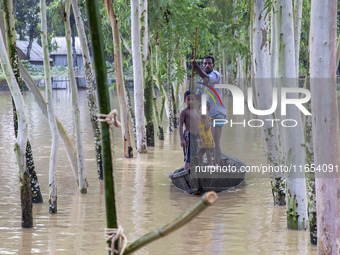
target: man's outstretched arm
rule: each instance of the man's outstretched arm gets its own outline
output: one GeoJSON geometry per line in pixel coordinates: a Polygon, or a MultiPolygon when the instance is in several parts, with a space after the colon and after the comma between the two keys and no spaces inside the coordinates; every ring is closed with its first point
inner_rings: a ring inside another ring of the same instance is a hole
{"type": "Polygon", "coordinates": [[[198,64],[197,61],[193,60],[192,63],[192,64],[194,68],[198,73],[203,80],[204,83],[208,83],[209,81],[209,77],[201,68],[198,64]]]}

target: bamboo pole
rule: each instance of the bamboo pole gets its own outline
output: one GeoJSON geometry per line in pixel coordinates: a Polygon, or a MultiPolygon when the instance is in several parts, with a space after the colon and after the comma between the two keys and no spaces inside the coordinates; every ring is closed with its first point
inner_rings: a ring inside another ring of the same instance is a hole
{"type": "MultiPolygon", "coordinates": [[[[102,36],[101,21],[99,10],[98,1],[86,0],[86,5],[88,21],[92,46],[94,67],[97,84],[97,91],[99,106],[99,112],[102,114],[106,114],[110,113],[110,102],[108,90],[107,75],[105,60],[104,48],[102,36]]],[[[105,190],[106,216],[107,224],[107,228],[117,228],[118,224],[117,223],[115,198],[114,183],[112,167],[112,163],[110,143],[110,136],[109,125],[106,123],[101,123],[102,145],[103,166],[105,190]]],[[[107,246],[111,247],[111,242],[109,241],[107,246]]],[[[116,242],[115,246],[117,247],[116,242]]]]}
{"type": "MultiPolygon", "coordinates": [[[[197,34],[198,28],[196,27],[195,39],[195,43],[194,56],[194,61],[196,60],[197,44],[197,34]]],[[[194,78],[194,67],[192,67],[192,72],[191,81],[191,85],[190,89],[193,90],[194,78]]]]}
{"type": "Polygon", "coordinates": [[[169,234],[174,231],[183,226],[195,217],[205,209],[209,206],[215,203],[217,199],[217,195],[213,190],[204,194],[194,205],[184,212],[171,222],[141,237],[128,246],[125,251],[124,255],[130,254],[151,242],[156,240],[169,234]]]}

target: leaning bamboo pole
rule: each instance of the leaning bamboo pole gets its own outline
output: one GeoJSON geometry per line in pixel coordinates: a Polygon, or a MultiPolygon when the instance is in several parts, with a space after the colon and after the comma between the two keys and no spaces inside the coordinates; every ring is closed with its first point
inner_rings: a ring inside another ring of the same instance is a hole
{"type": "MultiPolygon", "coordinates": [[[[90,28],[90,36],[92,45],[93,59],[96,80],[97,82],[97,91],[100,113],[107,114],[111,111],[110,106],[110,101],[108,91],[107,75],[103,41],[102,37],[101,20],[98,3],[98,1],[86,0],[86,5],[89,28],[90,28]]],[[[117,221],[116,212],[115,195],[111,153],[110,142],[110,134],[109,125],[105,123],[101,123],[102,143],[103,168],[104,172],[105,197],[106,207],[106,211],[107,229],[117,229],[118,225],[117,221]]],[[[111,246],[111,241],[108,241],[108,245],[111,246]]]]}
{"type": "Polygon", "coordinates": [[[124,255],[130,254],[135,251],[148,244],[151,242],[156,240],[167,235],[181,227],[190,221],[205,209],[209,206],[213,204],[217,201],[217,195],[213,190],[204,194],[201,199],[198,200],[194,205],[184,212],[171,222],[161,227],[156,230],[145,235],[135,241],[126,248],[124,255]]]}

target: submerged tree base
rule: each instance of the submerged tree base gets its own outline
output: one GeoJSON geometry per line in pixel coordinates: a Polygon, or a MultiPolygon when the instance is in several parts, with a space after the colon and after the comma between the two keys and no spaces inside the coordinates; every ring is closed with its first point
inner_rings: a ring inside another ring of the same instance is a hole
{"type": "Polygon", "coordinates": [[[315,173],[308,173],[306,174],[307,180],[306,180],[308,199],[308,208],[309,224],[310,238],[311,244],[317,245],[317,225],[316,204],[316,200],[315,179],[315,173]]]}
{"type": "Polygon", "coordinates": [[[299,219],[300,215],[298,213],[298,206],[299,206],[296,200],[296,195],[293,196],[293,198],[290,194],[290,191],[288,191],[286,195],[287,195],[287,203],[288,207],[286,211],[287,223],[287,225],[288,229],[293,230],[299,230],[306,229],[306,219],[302,219],[304,220],[300,223],[299,224],[299,219]]]}
{"type": "Polygon", "coordinates": [[[317,226],[315,222],[313,224],[312,221],[309,225],[310,229],[310,236],[311,244],[316,245],[317,245],[317,226]]]}
{"type": "Polygon", "coordinates": [[[57,213],[57,202],[55,201],[54,205],[53,203],[52,205],[50,200],[49,203],[49,212],[50,214],[54,214],[57,213]]]}
{"type": "Polygon", "coordinates": [[[271,178],[272,194],[273,194],[274,204],[275,205],[283,206],[286,205],[285,194],[285,179],[284,177],[280,177],[278,178],[271,178]]]}
{"type": "Polygon", "coordinates": [[[31,228],[33,227],[33,223],[32,202],[32,195],[29,175],[26,170],[23,175],[23,179],[20,180],[20,186],[21,200],[22,216],[21,227],[24,228],[31,228]]]}
{"type": "Polygon", "coordinates": [[[35,203],[43,203],[43,199],[42,197],[40,188],[37,175],[35,169],[31,146],[29,140],[27,141],[26,152],[26,161],[28,172],[29,172],[30,182],[32,193],[32,202],[35,203]]]}
{"type": "Polygon", "coordinates": [[[80,193],[83,194],[87,194],[87,188],[82,188],[81,190],[80,188],[80,193]]]}
{"type": "Polygon", "coordinates": [[[147,146],[155,146],[154,139],[154,126],[152,122],[151,124],[146,126],[146,130],[147,134],[146,132],[147,140],[147,146]]]}
{"type": "Polygon", "coordinates": [[[128,147],[128,158],[133,158],[133,148],[132,147],[128,147]]]}
{"type": "Polygon", "coordinates": [[[159,125],[158,129],[158,133],[157,133],[159,140],[164,140],[164,134],[163,127],[160,127],[159,125]]]}

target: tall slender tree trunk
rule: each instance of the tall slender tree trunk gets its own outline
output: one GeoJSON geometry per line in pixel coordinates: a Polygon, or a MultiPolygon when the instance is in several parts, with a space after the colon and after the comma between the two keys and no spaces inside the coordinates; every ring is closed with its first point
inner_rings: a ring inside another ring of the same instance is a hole
{"type": "Polygon", "coordinates": [[[218,41],[218,59],[217,59],[219,64],[218,68],[219,67],[218,71],[222,77],[222,81],[224,79],[223,77],[223,75],[224,77],[223,72],[222,68],[223,62],[221,58],[221,54],[222,56],[221,51],[221,43],[222,42],[218,41]]]}
{"type": "Polygon", "coordinates": [[[181,67],[184,71],[183,78],[183,82],[179,84],[179,87],[177,93],[176,91],[177,99],[177,107],[178,111],[181,111],[183,109],[184,105],[184,94],[188,87],[187,78],[187,74],[186,59],[183,57],[181,57],[181,67]]]}
{"type": "MultiPolygon", "coordinates": [[[[20,192],[21,206],[21,227],[25,228],[29,228],[33,227],[32,199],[32,195],[31,193],[29,175],[26,162],[26,155],[28,131],[26,113],[25,106],[19,86],[14,73],[12,69],[12,65],[6,51],[6,48],[3,35],[0,32],[0,58],[1,66],[5,76],[8,85],[11,91],[12,97],[15,104],[17,108],[16,114],[17,118],[17,131],[16,142],[14,147],[14,151],[19,171],[20,192]]],[[[7,7],[8,8],[4,7],[5,15],[8,19],[6,19],[8,23],[14,20],[10,21],[10,18],[13,14],[11,4],[7,2],[7,7]]],[[[12,27],[15,28],[13,22],[11,28],[12,27]]],[[[7,43],[9,42],[7,38],[7,43]]]]}
{"type": "Polygon", "coordinates": [[[146,125],[146,129],[147,145],[149,146],[153,146],[155,145],[154,136],[154,130],[153,99],[154,98],[153,89],[154,83],[152,75],[153,71],[152,70],[152,59],[151,46],[150,44],[148,48],[149,52],[147,58],[145,62],[144,75],[144,77],[143,75],[145,87],[144,85],[144,97],[145,95],[144,104],[145,109],[146,125]]]}
{"type": "MultiPolygon", "coordinates": [[[[174,128],[178,128],[179,123],[178,112],[178,97],[175,95],[177,95],[179,83],[175,81],[171,81],[171,94],[170,96],[172,100],[172,104],[173,122],[173,126],[174,128]]],[[[177,72],[177,67],[175,62],[173,70],[172,74],[173,73],[177,72]]],[[[172,52],[176,52],[176,47],[174,47],[172,52]]]]}
{"type": "MultiPolygon", "coordinates": [[[[24,147],[19,148],[15,155],[27,161],[21,166],[19,164],[19,159],[17,159],[19,167],[19,171],[20,193],[21,197],[22,219],[22,227],[27,228],[33,227],[32,212],[32,188],[30,184],[31,180],[29,174],[30,170],[34,172],[35,176],[34,165],[31,148],[28,139],[25,145],[21,141],[18,145],[26,146],[26,151],[26,155],[21,155],[21,151],[24,147]]],[[[5,28],[6,32],[7,52],[10,64],[7,68],[12,68],[16,83],[15,85],[12,80],[10,81],[12,72],[8,72],[6,80],[12,83],[12,87],[18,87],[20,95],[21,97],[22,84],[18,64],[18,57],[16,45],[16,36],[14,23],[13,6],[12,1],[6,0],[3,3],[3,8],[5,16],[5,28]]],[[[16,108],[16,102],[20,101],[19,94],[15,100],[12,91],[12,98],[13,116],[15,137],[19,140],[19,132],[21,132],[21,136],[25,136],[27,140],[27,129],[26,124],[21,123],[24,130],[19,131],[18,116],[20,110],[16,108]]],[[[26,117],[21,116],[21,122],[26,121],[26,117]]],[[[37,189],[37,190],[41,198],[39,183],[37,189]]],[[[22,116],[26,112],[21,112],[22,116]]],[[[5,46],[3,50],[6,50],[5,46]]],[[[5,64],[5,58],[3,62],[5,64]]],[[[36,181],[38,183],[37,178],[36,181]]]]}
{"type": "Polygon", "coordinates": [[[245,96],[245,103],[247,103],[247,95],[246,76],[246,62],[245,58],[238,54],[237,59],[237,78],[236,76],[237,85],[242,91],[245,96]]]}
{"type": "Polygon", "coordinates": [[[336,53],[336,71],[338,69],[340,61],[340,41],[338,41],[336,53]]]}
{"type": "Polygon", "coordinates": [[[173,108],[173,90],[171,82],[171,53],[170,50],[167,54],[167,81],[168,85],[169,101],[169,131],[172,132],[174,127],[174,123],[173,108]]]}
{"type": "MultiPolygon", "coordinates": [[[[312,244],[317,244],[317,227],[316,204],[315,181],[315,172],[307,172],[306,175],[307,194],[308,198],[308,209],[309,223],[310,239],[312,244]]],[[[308,115],[310,116],[306,116],[304,128],[305,139],[306,161],[306,166],[311,166],[314,162],[313,138],[312,129],[312,116],[308,115]]],[[[310,91],[310,84],[309,65],[309,61],[308,61],[304,88],[310,91]]],[[[305,104],[306,109],[311,113],[311,100],[305,104]]]]}
{"type": "MultiPolygon", "coordinates": [[[[277,76],[280,90],[284,87],[298,88],[296,73],[295,60],[294,33],[292,1],[278,0],[276,6],[277,13],[275,13],[276,19],[277,33],[278,37],[276,38],[280,43],[278,53],[279,60],[277,76]]],[[[304,172],[292,171],[287,173],[286,184],[286,206],[287,224],[289,229],[306,229],[307,219],[307,204],[305,175],[304,172]]],[[[296,127],[284,128],[281,129],[282,133],[281,135],[283,144],[286,166],[290,167],[291,165],[296,167],[303,166],[305,162],[304,136],[302,126],[301,111],[294,105],[287,105],[287,109],[285,119],[294,119],[297,123],[296,127]]],[[[287,94],[288,99],[298,98],[296,94],[292,95],[287,94]]]]}
{"type": "Polygon", "coordinates": [[[318,254],[339,254],[340,248],[339,235],[340,237],[340,226],[339,222],[340,214],[339,192],[340,188],[340,175],[337,168],[340,164],[339,153],[340,155],[339,140],[339,125],[337,101],[336,76],[336,48],[337,26],[337,5],[338,1],[334,0],[329,1],[313,0],[311,6],[310,50],[310,69],[312,101],[313,137],[315,167],[326,165],[334,167],[332,172],[329,167],[324,173],[324,167],[322,167],[323,171],[316,171],[316,190],[317,212],[317,244],[318,254]]]}
{"type": "MultiPolygon", "coordinates": [[[[71,39],[71,46],[72,62],[73,60],[72,65],[73,67],[77,67],[78,66],[77,61],[77,55],[76,48],[75,44],[76,44],[75,40],[75,36],[76,32],[74,28],[74,21],[73,19],[73,24],[71,24],[71,20],[70,18],[70,23],[71,39]]],[[[71,18],[71,14],[70,12],[70,16],[71,18]]],[[[74,19],[74,16],[73,17],[74,19]]]]}
{"type": "Polygon", "coordinates": [[[155,117],[155,119],[157,130],[158,139],[160,140],[164,140],[164,135],[163,126],[162,128],[161,123],[158,110],[157,102],[157,98],[154,91],[154,87],[153,90],[153,106],[155,117]]]}
{"type": "Polygon", "coordinates": [[[30,55],[33,43],[33,39],[31,35],[29,38],[29,42],[27,48],[27,59],[30,60],[31,56],[30,55]]]}
{"type": "Polygon", "coordinates": [[[47,36],[47,31],[46,8],[46,4],[45,0],[40,0],[41,20],[41,38],[44,57],[44,69],[45,75],[46,93],[46,97],[48,117],[52,135],[52,141],[50,158],[49,175],[49,213],[57,213],[57,195],[56,164],[58,148],[58,138],[59,138],[57,126],[55,119],[53,103],[51,78],[50,69],[49,56],[47,36]]]}
{"type": "MultiPolygon", "coordinates": [[[[153,106],[155,117],[156,124],[157,128],[157,133],[159,141],[160,140],[164,140],[164,132],[162,124],[162,120],[160,114],[158,110],[157,102],[157,98],[154,89],[154,85],[153,87],[153,106]]],[[[160,91],[161,91],[161,86],[160,82],[157,77],[158,77],[159,68],[158,63],[158,50],[159,45],[158,38],[157,39],[158,33],[156,36],[156,75],[153,75],[153,78],[156,82],[156,84],[160,91]]],[[[162,103],[165,95],[161,93],[162,103]]],[[[152,62],[152,57],[151,60],[152,62]]]]}
{"type": "MultiPolygon", "coordinates": [[[[5,14],[6,22],[1,27],[5,27],[6,35],[2,34],[6,44],[7,41],[7,50],[10,62],[19,87],[20,91],[22,91],[22,80],[20,76],[20,73],[18,61],[19,60],[17,52],[16,43],[16,36],[14,23],[13,8],[12,1],[5,0],[3,8],[5,14]]],[[[26,164],[28,169],[29,175],[29,180],[31,185],[32,203],[43,203],[43,199],[41,193],[37,175],[35,169],[35,167],[32,150],[30,143],[28,138],[27,142],[26,155],[26,164]]],[[[15,135],[17,138],[17,131],[18,127],[16,109],[15,105],[12,99],[13,107],[13,113],[14,129],[15,135]]],[[[4,23],[3,17],[1,17],[1,23],[4,23]]],[[[29,188],[28,186],[23,188],[29,188]]]]}
{"type": "Polygon", "coordinates": [[[129,89],[125,80],[124,78],[124,80],[125,88],[127,104],[128,109],[131,117],[130,116],[130,120],[132,124],[133,135],[135,143],[136,148],[137,148],[137,144],[136,127],[136,122],[135,115],[132,104],[129,89]]]}
{"type": "MultiPolygon", "coordinates": [[[[268,33],[269,29],[269,17],[265,15],[264,8],[266,0],[254,0],[254,29],[253,52],[253,66],[255,82],[254,80],[258,109],[267,110],[272,107],[273,92],[278,89],[273,87],[271,76],[271,71],[269,49],[268,33]]],[[[264,123],[262,130],[268,164],[272,166],[280,166],[281,164],[280,145],[278,135],[278,130],[277,125],[273,125],[265,119],[276,119],[274,112],[273,114],[260,116],[264,123]]],[[[285,185],[283,173],[271,173],[271,180],[272,192],[274,200],[274,204],[281,205],[285,205],[285,185]]],[[[252,94],[252,89],[248,91],[252,94]]],[[[248,103],[252,102],[249,98],[248,103]]]]}
{"type": "Polygon", "coordinates": [[[271,57],[270,61],[271,67],[271,77],[273,78],[273,82],[274,82],[273,86],[278,86],[276,85],[277,71],[277,64],[278,60],[277,53],[278,49],[277,45],[277,35],[278,35],[277,31],[276,22],[275,23],[276,17],[276,12],[274,8],[272,8],[271,13],[271,34],[270,53],[271,57]]]}
{"type": "Polygon", "coordinates": [[[120,107],[121,125],[122,131],[123,147],[124,157],[129,158],[133,158],[133,150],[132,148],[130,131],[129,114],[127,100],[125,89],[123,67],[122,56],[122,52],[121,48],[119,27],[117,18],[114,12],[113,5],[113,0],[105,0],[105,4],[106,8],[110,21],[112,29],[114,48],[115,71],[116,77],[116,82],[118,98],[119,103],[120,107]]]}
{"type": "Polygon", "coordinates": [[[79,5],[77,0],[72,0],[72,7],[76,23],[79,38],[82,51],[85,72],[86,86],[87,97],[91,123],[94,137],[95,144],[95,148],[97,167],[98,179],[103,180],[102,156],[101,155],[101,136],[100,127],[98,121],[98,109],[95,91],[95,79],[94,74],[92,68],[90,54],[88,46],[87,37],[85,33],[84,25],[80,10],[79,5]]]}
{"type": "Polygon", "coordinates": [[[303,0],[294,0],[294,30],[295,50],[295,61],[296,73],[296,77],[299,77],[299,60],[300,46],[301,28],[302,14],[302,10],[303,0]]]}
{"type": "Polygon", "coordinates": [[[152,55],[151,54],[151,49],[149,32],[148,17],[148,0],[140,0],[140,8],[141,16],[140,14],[141,32],[142,53],[143,69],[143,73],[144,95],[144,107],[146,124],[146,128],[147,146],[154,146],[154,128],[153,105],[153,80],[152,76],[153,72],[151,62],[152,55]]]}
{"type": "Polygon", "coordinates": [[[142,66],[141,45],[140,29],[139,8],[139,1],[131,0],[131,28],[132,50],[133,63],[134,83],[134,97],[136,121],[137,148],[138,153],[147,153],[146,132],[145,125],[144,108],[143,99],[144,101],[143,84],[143,80],[142,82],[143,74],[142,66]]]}
{"type": "Polygon", "coordinates": [[[156,44],[156,75],[154,76],[154,80],[156,80],[156,84],[160,92],[162,99],[162,101],[160,113],[160,119],[162,122],[164,109],[165,109],[167,117],[169,118],[169,111],[170,113],[169,106],[169,99],[167,94],[161,81],[161,77],[159,65],[159,57],[158,59],[159,53],[159,41],[157,41],[156,44]]]}
{"type": "Polygon", "coordinates": [[[222,83],[225,84],[227,83],[227,72],[226,68],[227,68],[225,55],[225,51],[223,48],[222,53],[222,66],[223,70],[222,68],[223,71],[222,76],[223,74],[222,79],[222,83]]]}
{"type": "Polygon", "coordinates": [[[28,132],[26,111],[25,106],[22,95],[11,66],[9,59],[7,55],[6,48],[2,34],[0,32],[0,58],[2,69],[4,73],[7,83],[11,91],[12,96],[16,106],[17,106],[18,130],[16,141],[14,148],[15,156],[19,171],[20,192],[21,204],[21,211],[22,215],[21,220],[21,226],[24,228],[29,228],[33,227],[32,203],[31,188],[30,190],[29,175],[28,170],[26,164],[26,157],[25,159],[28,132]]]}
{"type": "Polygon", "coordinates": [[[70,0],[66,0],[65,5],[65,10],[63,10],[63,16],[65,28],[65,37],[67,49],[67,55],[68,73],[69,77],[72,96],[73,116],[75,128],[76,137],[77,159],[78,167],[78,171],[79,189],[81,194],[87,194],[87,185],[85,175],[84,154],[82,138],[80,120],[80,113],[78,99],[78,93],[76,80],[74,71],[73,66],[73,62],[71,42],[71,37],[70,14],[70,0]]]}

